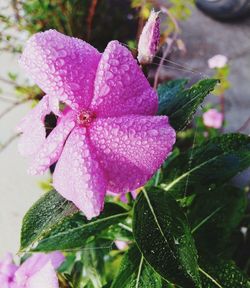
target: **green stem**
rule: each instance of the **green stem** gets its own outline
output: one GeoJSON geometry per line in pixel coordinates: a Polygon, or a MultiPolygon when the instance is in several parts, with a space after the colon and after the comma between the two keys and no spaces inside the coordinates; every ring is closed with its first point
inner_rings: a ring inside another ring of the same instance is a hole
{"type": "Polygon", "coordinates": [[[205,218],[196,226],[192,229],[191,233],[193,234],[197,230],[211,218],[219,211],[223,208],[222,207],[218,207],[218,208],[205,218]]]}
{"type": "Polygon", "coordinates": [[[211,276],[201,268],[199,266],[199,269],[198,267],[199,271],[203,274],[214,283],[217,287],[222,288],[224,288],[213,278],[211,277],[213,276],[211,276]]]}

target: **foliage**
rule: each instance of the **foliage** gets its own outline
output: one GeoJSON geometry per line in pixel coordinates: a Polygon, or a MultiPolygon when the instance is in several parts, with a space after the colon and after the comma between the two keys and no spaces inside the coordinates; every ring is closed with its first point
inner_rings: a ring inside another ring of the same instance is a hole
{"type": "MultiPolygon", "coordinates": [[[[226,67],[216,70],[215,79],[203,79],[190,87],[187,79],[179,79],[160,84],[157,89],[159,100],[158,115],[168,115],[170,124],[177,130],[177,140],[175,148],[157,172],[144,187],[138,188],[138,195],[135,200],[128,194],[125,204],[117,197],[106,197],[105,208],[99,217],[89,220],[70,202],[61,197],[55,190],[48,191],[31,207],[23,218],[20,251],[25,259],[30,253],[62,250],[67,259],[57,272],[61,287],[85,288],[142,288],[202,287],[206,288],[249,287],[249,265],[250,261],[249,248],[249,233],[242,234],[242,228],[250,228],[249,213],[248,187],[236,187],[232,182],[232,178],[250,166],[250,137],[239,133],[221,134],[221,130],[205,127],[201,117],[196,114],[206,96],[213,91],[220,96],[229,86],[227,79],[230,68],[226,67]],[[117,249],[116,240],[124,241],[128,244],[127,248],[117,249]],[[225,81],[218,87],[218,80],[224,77],[225,81]]],[[[88,40],[102,50],[110,39],[116,38],[134,48],[138,25],[141,19],[145,21],[152,6],[152,1],[126,1],[118,5],[116,1],[100,1],[96,7],[94,1],[58,1],[42,1],[31,0],[23,2],[16,1],[17,18],[14,22],[18,25],[19,29],[33,33],[53,28],[70,35],[88,40]],[[17,15],[21,4],[23,9],[23,18],[17,15]],[[109,16],[110,6],[113,9],[109,16]],[[114,25],[118,29],[111,29],[114,25]]],[[[17,85],[18,76],[10,72],[8,77],[18,93],[27,100],[39,100],[44,96],[37,86],[17,85]]],[[[193,1],[182,1],[172,0],[167,3],[171,14],[176,20],[186,19],[190,14],[190,5],[193,1]]],[[[13,52],[20,52],[21,46],[11,45],[9,33],[1,35],[1,41],[9,41],[7,46],[0,48],[9,49],[13,52]]],[[[176,28],[168,18],[169,27],[163,33],[163,37],[169,37],[176,28]]],[[[13,26],[13,19],[0,15],[6,29],[13,26]]],[[[208,104],[202,111],[208,110],[212,104],[208,104]]]]}
{"type": "MultiPolygon", "coordinates": [[[[239,260],[236,253],[240,243],[235,235],[241,222],[245,221],[244,225],[249,225],[246,215],[248,206],[245,190],[237,188],[228,183],[233,176],[250,166],[250,137],[240,134],[226,134],[221,136],[216,136],[197,146],[180,146],[164,164],[155,177],[142,189],[135,201],[130,197],[128,204],[123,204],[116,198],[108,198],[104,211],[100,216],[89,221],[69,202],[65,200],[54,191],[46,193],[26,214],[23,221],[21,248],[24,252],[39,251],[45,252],[58,249],[66,252],[68,259],[60,272],[61,282],[71,283],[71,287],[169,287],[173,284],[177,287],[248,287],[248,277],[236,264],[239,260]],[[126,240],[129,245],[128,251],[117,250],[113,244],[117,239],[126,240]],[[76,262],[72,255],[79,255],[76,262]]],[[[213,88],[217,81],[206,79],[185,90],[186,80],[178,80],[161,85],[158,89],[160,100],[159,114],[168,113],[176,128],[184,126],[179,124],[190,120],[196,108],[213,88]],[[173,119],[171,115],[182,106],[189,107],[181,110],[173,119]],[[197,94],[197,101],[189,101],[190,90],[193,99],[197,94]]]]}

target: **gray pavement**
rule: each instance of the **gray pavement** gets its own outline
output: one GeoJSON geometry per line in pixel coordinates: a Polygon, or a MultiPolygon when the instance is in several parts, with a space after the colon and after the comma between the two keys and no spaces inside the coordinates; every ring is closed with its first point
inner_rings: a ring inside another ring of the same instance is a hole
{"type": "MultiPolygon", "coordinates": [[[[182,38],[186,44],[187,52],[184,56],[177,51],[172,54],[170,59],[182,64],[186,68],[195,70],[200,72],[195,73],[191,72],[176,70],[172,68],[167,68],[166,73],[172,76],[177,77],[183,76],[191,78],[192,81],[211,75],[212,71],[207,67],[207,60],[211,57],[217,54],[221,54],[226,55],[229,59],[229,64],[231,68],[230,81],[232,86],[226,93],[226,108],[226,118],[228,125],[226,130],[231,131],[238,130],[250,115],[250,18],[245,21],[237,23],[224,23],[213,20],[205,15],[197,9],[194,9],[192,16],[185,22],[181,23],[182,33],[182,38]]],[[[250,134],[250,124],[243,132],[250,134]]],[[[174,66],[170,64],[168,66],[174,66]]]]}

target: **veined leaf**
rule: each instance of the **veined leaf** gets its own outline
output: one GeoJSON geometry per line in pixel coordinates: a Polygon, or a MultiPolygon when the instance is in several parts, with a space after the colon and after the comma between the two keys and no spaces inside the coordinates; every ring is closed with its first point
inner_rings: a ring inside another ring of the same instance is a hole
{"type": "Polygon", "coordinates": [[[167,113],[172,110],[170,106],[173,105],[173,98],[181,92],[183,92],[184,88],[188,81],[187,79],[177,79],[175,80],[171,80],[159,85],[158,86],[157,90],[159,99],[158,110],[158,114],[161,115],[168,115],[167,113]]]}
{"type": "Polygon", "coordinates": [[[188,217],[189,222],[193,229],[193,233],[196,243],[197,248],[210,253],[222,254],[229,244],[230,238],[235,228],[238,226],[242,219],[247,206],[247,199],[246,194],[243,190],[227,185],[213,191],[204,191],[196,196],[189,208],[188,217]]]}
{"type": "Polygon", "coordinates": [[[176,130],[180,130],[184,128],[190,121],[195,112],[198,107],[203,101],[206,96],[213,90],[218,82],[218,80],[214,79],[204,79],[200,81],[188,89],[184,90],[184,87],[187,82],[184,78],[179,80],[170,81],[165,84],[159,85],[158,91],[159,99],[159,105],[158,114],[163,115],[168,115],[170,123],[176,130]]]}
{"type": "Polygon", "coordinates": [[[162,187],[165,191],[169,191],[173,195],[179,199],[190,192],[196,192],[205,187],[209,189],[213,189],[223,184],[241,171],[250,166],[250,137],[246,135],[234,133],[236,134],[227,134],[213,138],[202,145],[189,150],[188,152],[179,154],[164,170],[164,178],[162,187]]]}
{"type": "Polygon", "coordinates": [[[147,261],[154,269],[158,273],[166,280],[186,288],[193,287],[200,287],[200,282],[197,261],[197,254],[191,232],[185,216],[175,200],[170,194],[162,190],[157,189],[153,189],[149,192],[144,191],[138,195],[134,208],[133,229],[135,240],[144,257],[147,261]]]}
{"type": "Polygon", "coordinates": [[[121,263],[120,269],[117,276],[112,284],[111,288],[162,288],[162,279],[149,265],[145,260],[140,252],[136,246],[134,246],[125,254],[121,263]]]}
{"type": "Polygon", "coordinates": [[[86,241],[89,237],[94,236],[110,226],[117,223],[127,217],[127,211],[119,205],[112,203],[106,203],[105,208],[99,217],[88,221],[82,213],[77,210],[70,202],[64,199],[55,191],[51,191],[44,196],[34,204],[24,217],[21,237],[22,241],[21,250],[30,251],[43,251],[66,250],[76,250],[84,247],[86,241]]]}
{"type": "Polygon", "coordinates": [[[201,267],[207,272],[201,274],[202,283],[202,287],[211,288],[239,288],[249,288],[250,284],[249,280],[245,274],[239,270],[239,268],[235,265],[233,261],[226,261],[219,258],[213,258],[213,260],[202,260],[201,267]]]}
{"type": "Polygon", "coordinates": [[[44,195],[30,208],[23,218],[21,234],[21,250],[25,250],[35,242],[43,235],[49,232],[52,227],[69,215],[73,215],[79,211],[72,202],[68,201],[64,198],[58,193],[54,189],[44,195]]]}

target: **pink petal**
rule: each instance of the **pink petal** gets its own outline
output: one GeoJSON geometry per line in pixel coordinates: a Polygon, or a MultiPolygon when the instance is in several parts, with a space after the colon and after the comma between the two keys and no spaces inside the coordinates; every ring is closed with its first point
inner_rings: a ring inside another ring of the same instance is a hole
{"type": "Polygon", "coordinates": [[[26,288],[59,288],[59,285],[57,275],[50,261],[35,274],[28,279],[26,284],[25,287],[26,288]]]}
{"type": "Polygon", "coordinates": [[[143,74],[136,61],[129,50],[123,46],[117,41],[111,41],[108,45],[103,54],[98,66],[95,84],[94,96],[90,107],[94,110],[98,112],[98,116],[119,116],[129,114],[141,114],[152,115],[156,113],[158,102],[156,93],[150,86],[147,80],[143,74]]]}
{"type": "Polygon", "coordinates": [[[60,107],[60,103],[59,98],[54,96],[50,96],[49,99],[49,105],[51,110],[55,115],[60,116],[61,116],[62,112],[61,114],[60,107]]]}
{"type": "Polygon", "coordinates": [[[63,262],[65,258],[61,252],[57,251],[48,254],[42,253],[37,253],[33,255],[24,262],[17,271],[15,277],[16,275],[16,279],[17,283],[22,279],[33,276],[35,274],[41,270],[47,263],[51,263],[53,269],[57,269],[63,262]]]}
{"type": "Polygon", "coordinates": [[[37,152],[43,143],[46,137],[46,130],[44,124],[45,116],[51,112],[49,105],[49,96],[45,95],[40,102],[22,119],[17,128],[18,131],[23,133],[20,138],[18,146],[20,154],[24,156],[28,156],[32,155],[37,152]]]}
{"type": "Polygon", "coordinates": [[[96,158],[94,149],[90,144],[86,134],[86,129],[82,127],[75,127],[67,140],[61,156],[56,166],[53,178],[53,183],[55,188],[62,196],[71,201],[81,210],[82,210],[88,219],[99,215],[100,212],[103,208],[106,185],[103,173],[96,158]]]}
{"type": "Polygon", "coordinates": [[[4,282],[9,283],[10,279],[12,279],[12,278],[18,267],[14,264],[12,255],[9,253],[7,253],[5,257],[1,262],[0,260],[0,283],[3,285],[4,282]]]}
{"type": "Polygon", "coordinates": [[[72,37],[66,36],[54,30],[49,30],[47,31],[33,35],[29,40],[25,48],[21,57],[20,62],[26,72],[40,87],[44,91],[51,96],[60,97],[58,98],[76,110],[79,106],[88,106],[91,100],[93,93],[94,82],[97,66],[100,59],[101,55],[94,47],[83,41],[72,37]]]}
{"type": "Polygon", "coordinates": [[[127,116],[116,118],[97,119],[93,124],[90,130],[90,137],[92,145],[95,147],[98,158],[108,180],[107,190],[117,193],[124,193],[135,189],[145,184],[159,167],[170,152],[175,141],[175,132],[168,123],[168,118],[165,116],[127,116]]]}
{"type": "Polygon", "coordinates": [[[75,116],[74,112],[71,111],[61,118],[59,122],[49,135],[44,142],[42,146],[32,160],[32,164],[28,170],[28,173],[32,175],[36,175],[44,173],[51,165],[57,161],[61,154],[66,139],[71,131],[75,125],[75,121],[74,120],[75,116]]]}
{"type": "Polygon", "coordinates": [[[116,247],[120,250],[124,250],[128,248],[128,243],[126,241],[118,240],[113,241],[115,242],[116,247]]]}

